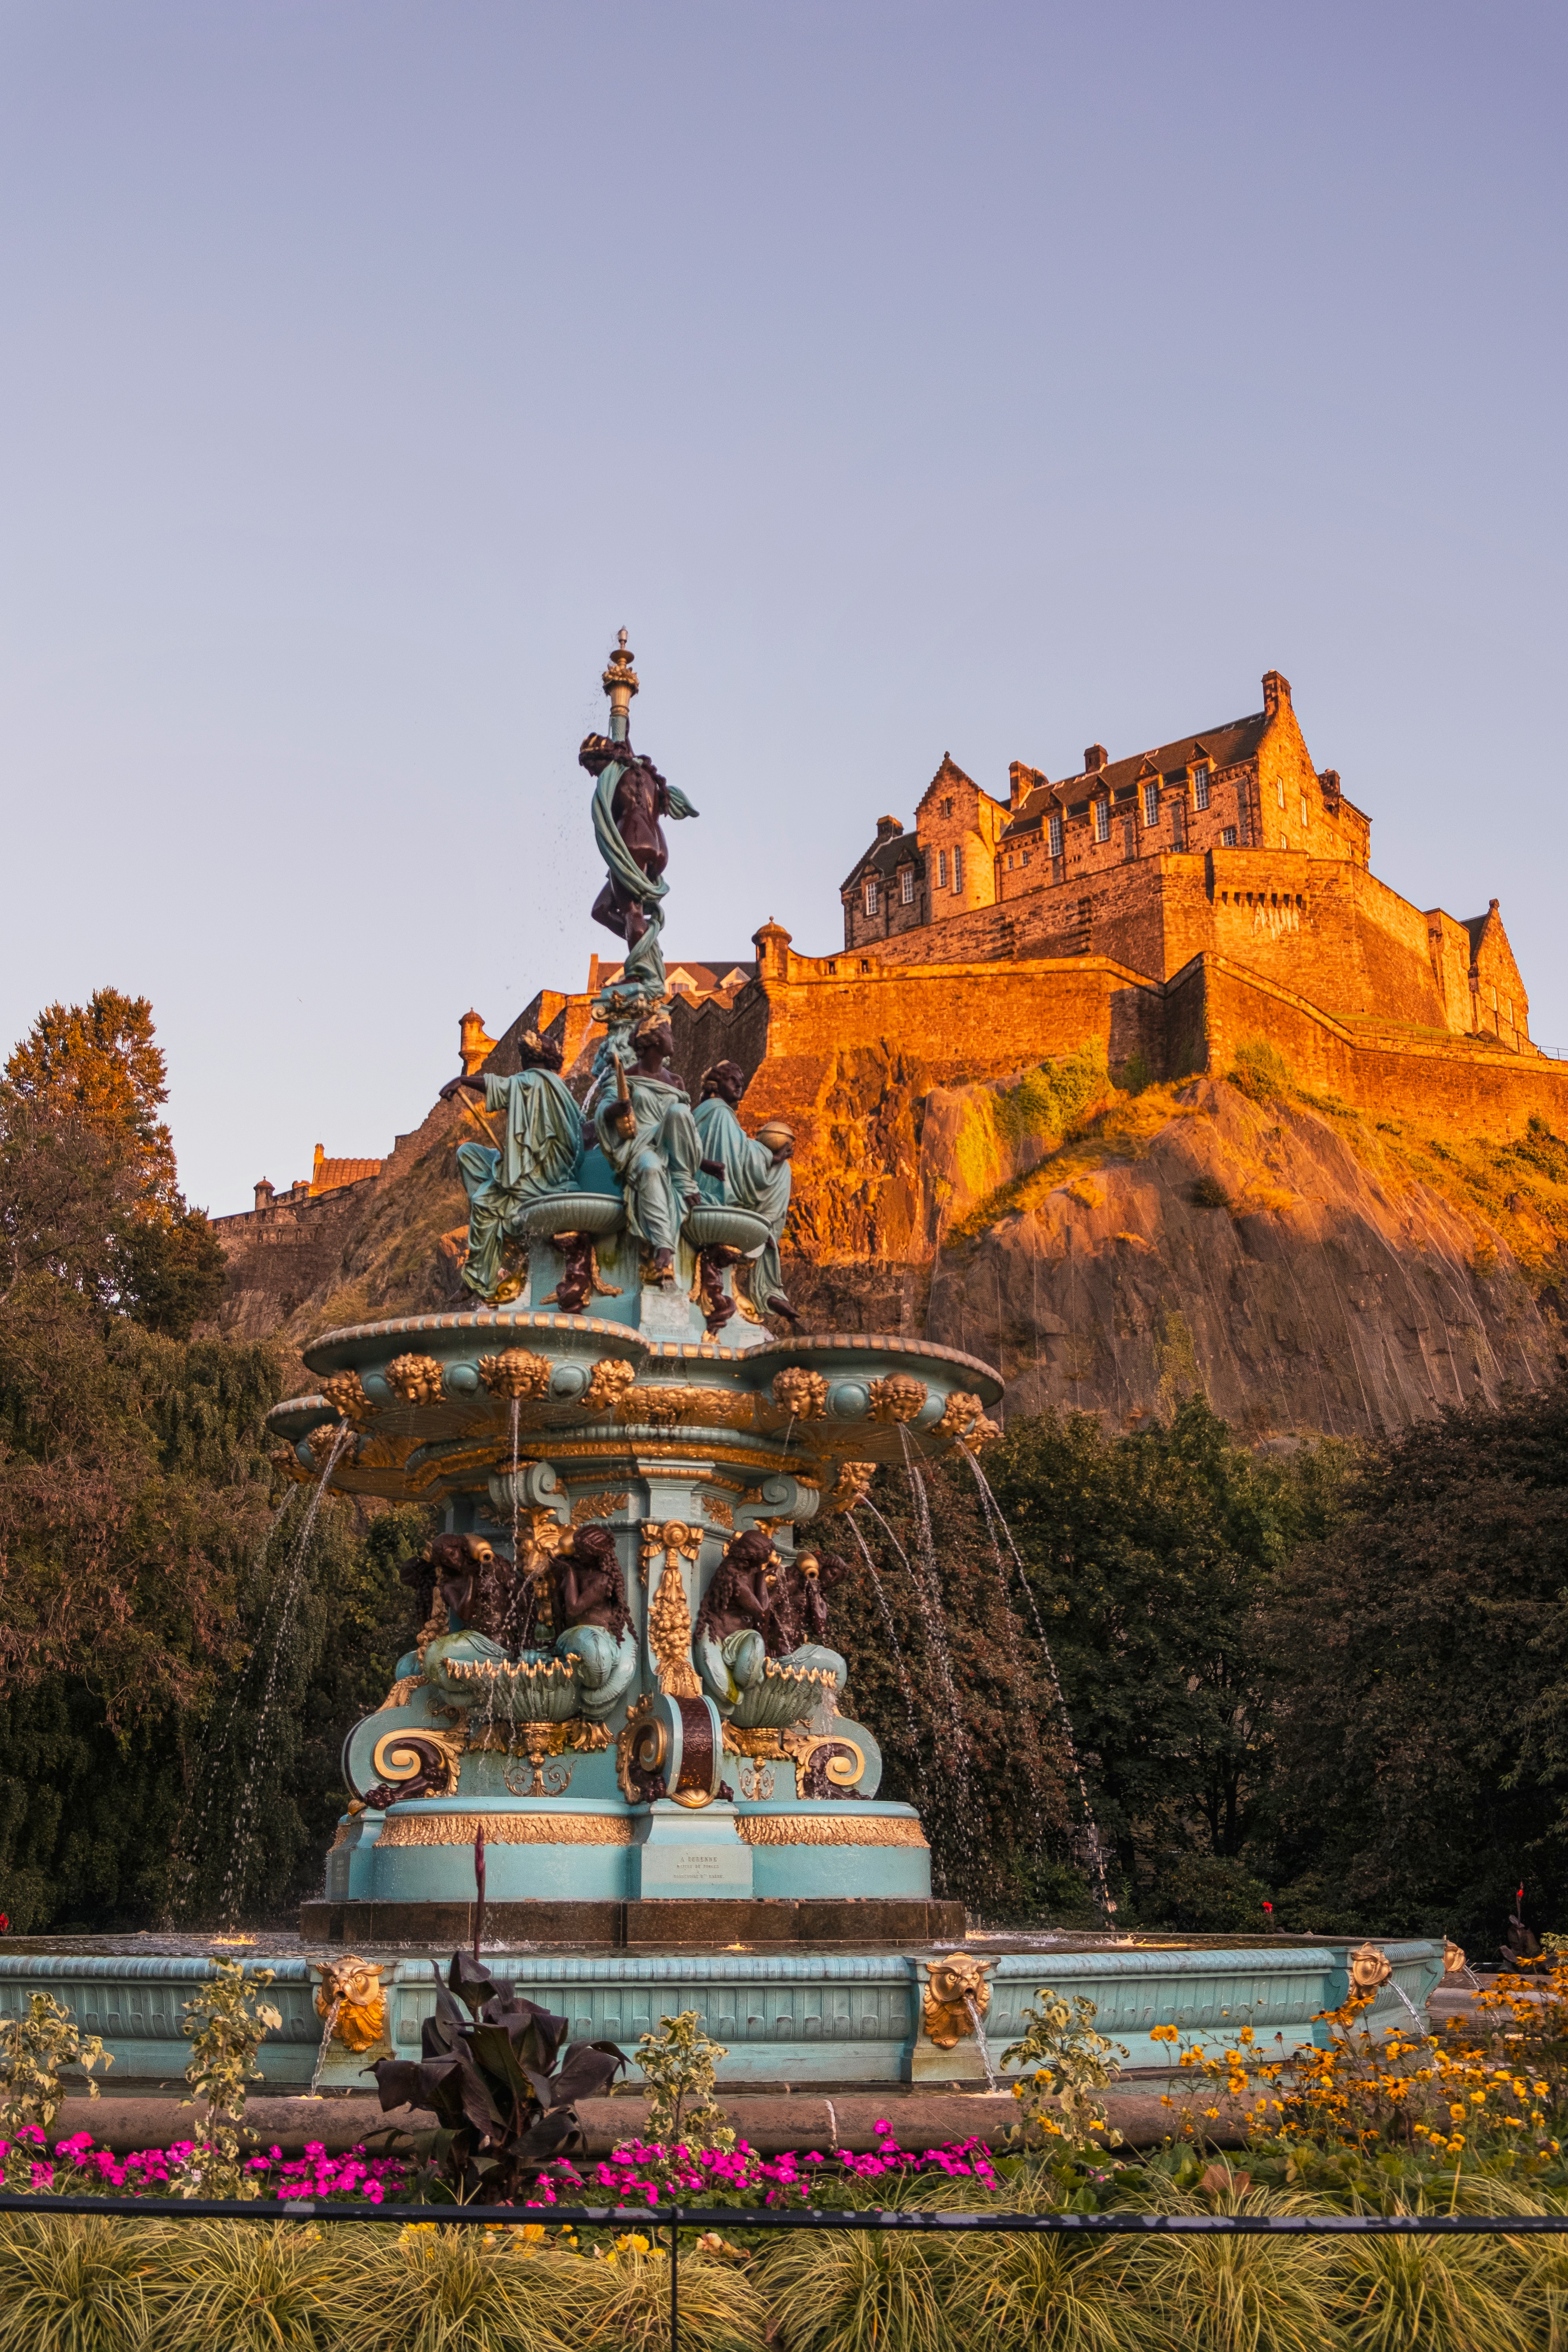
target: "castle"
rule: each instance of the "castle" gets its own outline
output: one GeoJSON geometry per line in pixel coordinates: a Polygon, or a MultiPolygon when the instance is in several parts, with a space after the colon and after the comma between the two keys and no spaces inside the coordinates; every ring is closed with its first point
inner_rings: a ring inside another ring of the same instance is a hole
{"type": "Polygon", "coordinates": [[[1082,772],[1058,782],[1014,761],[1006,802],[993,798],[946,754],[918,805],[912,839],[892,815],[879,819],[876,838],[842,886],[845,950],[870,964],[1100,955],[1165,982],[1200,953],[1226,955],[1302,994],[1351,1025],[1486,1039],[1529,1053],[1528,1000],[1493,898],[1486,913],[1458,921],[1441,909],[1420,912],[1370,873],[1371,819],[1342,793],[1338,772],[1315,770],[1282,675],[1264,676],[1262,711],[1112,762],[1099,743],[1086,750],[1082,772]]]}

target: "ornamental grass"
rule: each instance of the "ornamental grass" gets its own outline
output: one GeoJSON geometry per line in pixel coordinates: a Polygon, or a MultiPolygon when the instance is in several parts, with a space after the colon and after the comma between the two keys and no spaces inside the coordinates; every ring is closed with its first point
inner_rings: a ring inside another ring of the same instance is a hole
{"type": "Polygon", "coordinates": [[[143,2352],[170,2316],[175,2300],[167,2261],[153,2226],[93,2217],[38,2217],[0,2213],[0,2352],[143,2352]]]}

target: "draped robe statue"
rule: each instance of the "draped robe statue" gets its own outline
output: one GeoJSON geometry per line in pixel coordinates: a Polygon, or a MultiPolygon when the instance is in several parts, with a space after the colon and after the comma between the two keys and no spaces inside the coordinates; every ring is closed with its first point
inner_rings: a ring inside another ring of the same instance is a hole
{"type": "Polygon", "coordinates": [[[662,1274],[669,1273],[684,1207],[698,1201],[700,1147],[686,1088],[668,1062],[673,1041],[667,1023],[646,1023],[634,1039],[637,1059],[624,1074],[626,1095],[605,1091],[595,1108],[595,1124],[600,1144],[624,1190],[629,1229],[652,1250],[662,1274]]]}
{"type": "Polygon", "coordinates": [[[626,977],[650,980],[662,994],[665,975],[658,940],[663,920],[661,904],[668,887],[663,877],[668,853],[661,818],[686,819],[699,814],[680,792],[670,786],[649,761],[636,754],[628,743],[590,734],[580,748],[579,763],[596,779],[593,807],[593,831],[607,868],[606,880],[592,909],[593,919],[627,941],[626,977]]]}
{"type": "Polygon", "coordinates": [[[558,1075],[561,1053],[529,1031],[519,1042],[522,1067],[514,1076],[463,1076],[441,1089],[446,1099],[459,1088],[482,1097],[485,1111],[501,1115],[500,1149],[469,1140],[459,1145],[455,1157],[469,1202],[468,1247],[460,1279],[479,1298],[491,1299],[498,1289],[504,1243],[522,1231],[521,1213],[527,1203],[570,1182],[583,1145],[580,1108],[558,1075]]]}
{"type": "Polygon", "coordinates": [[[723,1169],[720,1179],[705,1170],[700,1181],[703,1195],[757,1213],[769,1227],[769,1238],[748,1276],[752,1302],[759,1310],[773,1310],[793,1318],[784,1286],[779,1245],[792,1195],[788,1142],[771,1146],[747,1135],[735,1113],[747,1079],[738,1064],[724,1060],[709,1070],[702,1080],[702,1097],[693,1114],[703,1162],[723,1169]]]}

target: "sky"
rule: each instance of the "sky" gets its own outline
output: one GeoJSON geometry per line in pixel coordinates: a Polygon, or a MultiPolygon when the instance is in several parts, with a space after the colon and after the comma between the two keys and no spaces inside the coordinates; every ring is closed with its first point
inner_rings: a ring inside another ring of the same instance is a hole
{"type": "Polygon", "coordinates": [[[1499,898],[1544,1045],[1568,1047],[1563,800],[1565,14],[1549,5],[1251,5],[816,0],[0,0],[0,1050],[46,1005],[110,985],[153,999],[186,1194],[216,1215],[309,1172],[312,1153],[380,1156],[429,1108],[470,1005],[497,1035],[540,986],[584,986],[598,884],[577,741],[605,720],[599,673],[624,625],[642,678],[633,736],[701,812],[672,833],[669,953],[736,959],[771,917],[809,954],[842,942],[838,887],[886,810],[906,820],[945,751],[999,795],[1013,757],[1061,776],[1099,740],[1115,758],[1259,709],[1264,669],[1286,672],[1311,754],[1373,817],[1373,868],[1414,903],[1467,917],[1499,898]]]}

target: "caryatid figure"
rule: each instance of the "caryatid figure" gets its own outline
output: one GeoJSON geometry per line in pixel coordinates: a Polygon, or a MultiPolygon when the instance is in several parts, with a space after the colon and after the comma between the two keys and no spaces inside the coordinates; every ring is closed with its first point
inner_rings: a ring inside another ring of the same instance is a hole
{"type": "Polygon", "coordinates": [[[693,1115],[700,1143],[705,1194],[756,1213],[768,1226],[769,1239],[754,1260],[749,1280],[753,1305],[797,1321],[784,1291],[779,1246],[791,1199],[793,1137],[784,1124],[770,1122],[754,1139],[742,1127],[735,1112],[748,1081],[740,1065],[726,1059],[712,1066],[702,1078],[701,1097],[693,1115]]]}
{"type": "Polygon", "coordinates": [[[668,1062],[674,1041],[667,1021],[655,1019],[644,1023],[633,1038],[637,1058],[628,1068],[617,1065],[617,1090],[602,1096],[594,1117],[600,1144],[624,1190],[629,1229],[650,1248],[662,1280],[672,1275],[677,1237],[685,1209],[698,1202],[701,1149],[686,1087],[668,1062]]]}
{"type": "Polygon", "coordinates": [[[455,1157],[469,1202],[468,1245],[460,1280],[481,1299],[492,1300],[500,1285],[501,1256],[506,1240],[522,1232],[522,1213],[528,1203],[569,1183],[582,1151],[582,1119],[578,1106],[559,1076],[561,1050],[529,1030],[518,1041],[521,1069],[513,1076],[461,1075],[440,1089],[444,1100],[461,1089],[482,1097],[486,1112],[500,1114],[502,1141],[499,1150],[472,1140],[459,1144],[455,1157]]]}

